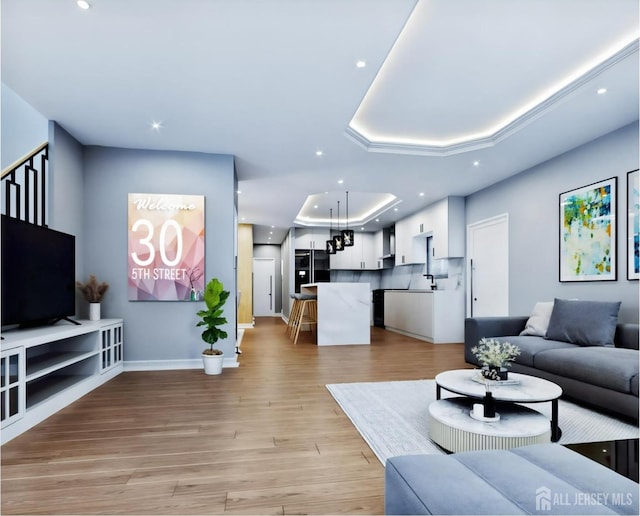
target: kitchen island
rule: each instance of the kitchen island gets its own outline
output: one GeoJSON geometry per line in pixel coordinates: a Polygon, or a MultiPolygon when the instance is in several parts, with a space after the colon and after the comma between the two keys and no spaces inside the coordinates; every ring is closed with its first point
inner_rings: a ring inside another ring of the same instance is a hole
{"type": "Polygon", "coordinates": [[[301,293],[317,295],[317,346],[344,345],[370,345],[371,292],[369,283],[322,282],[301,285],[301,293]]]}

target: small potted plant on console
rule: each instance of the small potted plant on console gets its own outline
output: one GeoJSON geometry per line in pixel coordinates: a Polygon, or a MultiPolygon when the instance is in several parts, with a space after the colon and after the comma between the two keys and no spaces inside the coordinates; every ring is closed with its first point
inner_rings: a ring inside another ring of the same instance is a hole
{"type": "Polygon", "coordinates": [[[213,347],[218,340],[227,338],[228,334],[218,326],[228,323],[224,316],[222,308],[231,292],[225,290],[222,283],[216,278],[212,278],[206,286],[204,292],[204,300],[207,308],[196,312],[201,319],[196,325],[206,327],[202,334],[202,340],[211,346],[205,349],[202,353],[204,368],[206,374],[214,375],[222,373],[222,365],[224,356],[222,351],[213,347]]]}
{"type": "Polygon", "coordinates": [[[95,321],[100,320],[101,316],[100,304],[109,286],[106,282],[98,283],[97,279],[95,275],[90,275],[88,282],[84,283],[77,281],[76,285],[78,289],[82,294],[84,298],[89,304],[89,321],[95,321]]]}

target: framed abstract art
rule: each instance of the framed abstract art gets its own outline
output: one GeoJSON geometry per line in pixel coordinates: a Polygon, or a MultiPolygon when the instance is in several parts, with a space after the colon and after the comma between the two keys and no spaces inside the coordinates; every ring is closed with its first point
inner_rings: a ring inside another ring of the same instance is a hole
{"type": "Polygon", "coordinates": [[[616,216],[617,176],[608,179],[559,194],[559,253],[560,263],[559,278],[560,282],[601,281],[615,281],[617,277],[616,265],[617,261],[616,251],[617,247],[616,236],[616,216]]]}
{"type": "Polygon", "coordinates": [[[627,225],[627,278],[630,280],[636,280],[640,279],[640,212],[639,185],[639,171],[635,170],[627,173],[627,210],[628,214],[627,225]]]}

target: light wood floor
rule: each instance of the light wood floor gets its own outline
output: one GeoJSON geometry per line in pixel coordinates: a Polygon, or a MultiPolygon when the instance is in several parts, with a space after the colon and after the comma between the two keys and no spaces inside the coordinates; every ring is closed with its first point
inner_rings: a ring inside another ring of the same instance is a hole
{"type": "Polygon", "coordinates": [[[2,447],[2,514],[383,514],[384,469],[325,388],[326,383],[403,380],[430,378],[442,370],[465,367],[462,344],[433,345],[373,327],[371,346],[316,347],[309,333],[301,334],[296,347],[286,338],[285,325],[280,318],[259,318],[254,329],[245,330],[239,369],[225,369],[220,376],[205,376],[201,370],[126,372],[2,447]]]}

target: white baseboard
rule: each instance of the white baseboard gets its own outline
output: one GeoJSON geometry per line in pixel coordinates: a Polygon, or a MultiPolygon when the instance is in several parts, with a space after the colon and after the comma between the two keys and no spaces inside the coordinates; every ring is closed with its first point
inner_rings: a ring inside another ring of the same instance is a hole
{"type": "MultiPolygon", "coordinates": [[[[201,358],[196,359],[164,360],[130,361],[124,361],[124,371],[142,371],[165,370],[204,369],[203,363],[201,358]]],[[[237,361],[237,354],[234,353],[233,358],[223,358],[223,368],[236,368],[240,365],[237,361]]],[[[236,348],[239,349],[245,331],[239,327],[236,344],[236,348]]]]}
{"type": "MultiPolygon", "coordinates": [[[[135,371],[171,370],[198,369],[203,369],[202,359],[196,359],[170,360],[127,361],[124,362],[124,372],[135,371]]],[[[235,358],[223,358],[223,368],[236,368],[240,365],[235,358]]]]}
{"type": "Polygon", "coordinates": [[[236,351],[240,350],[240,348],[244,334],[244,329],[238,328],[237,334],[236,347],[236,351]]]}

